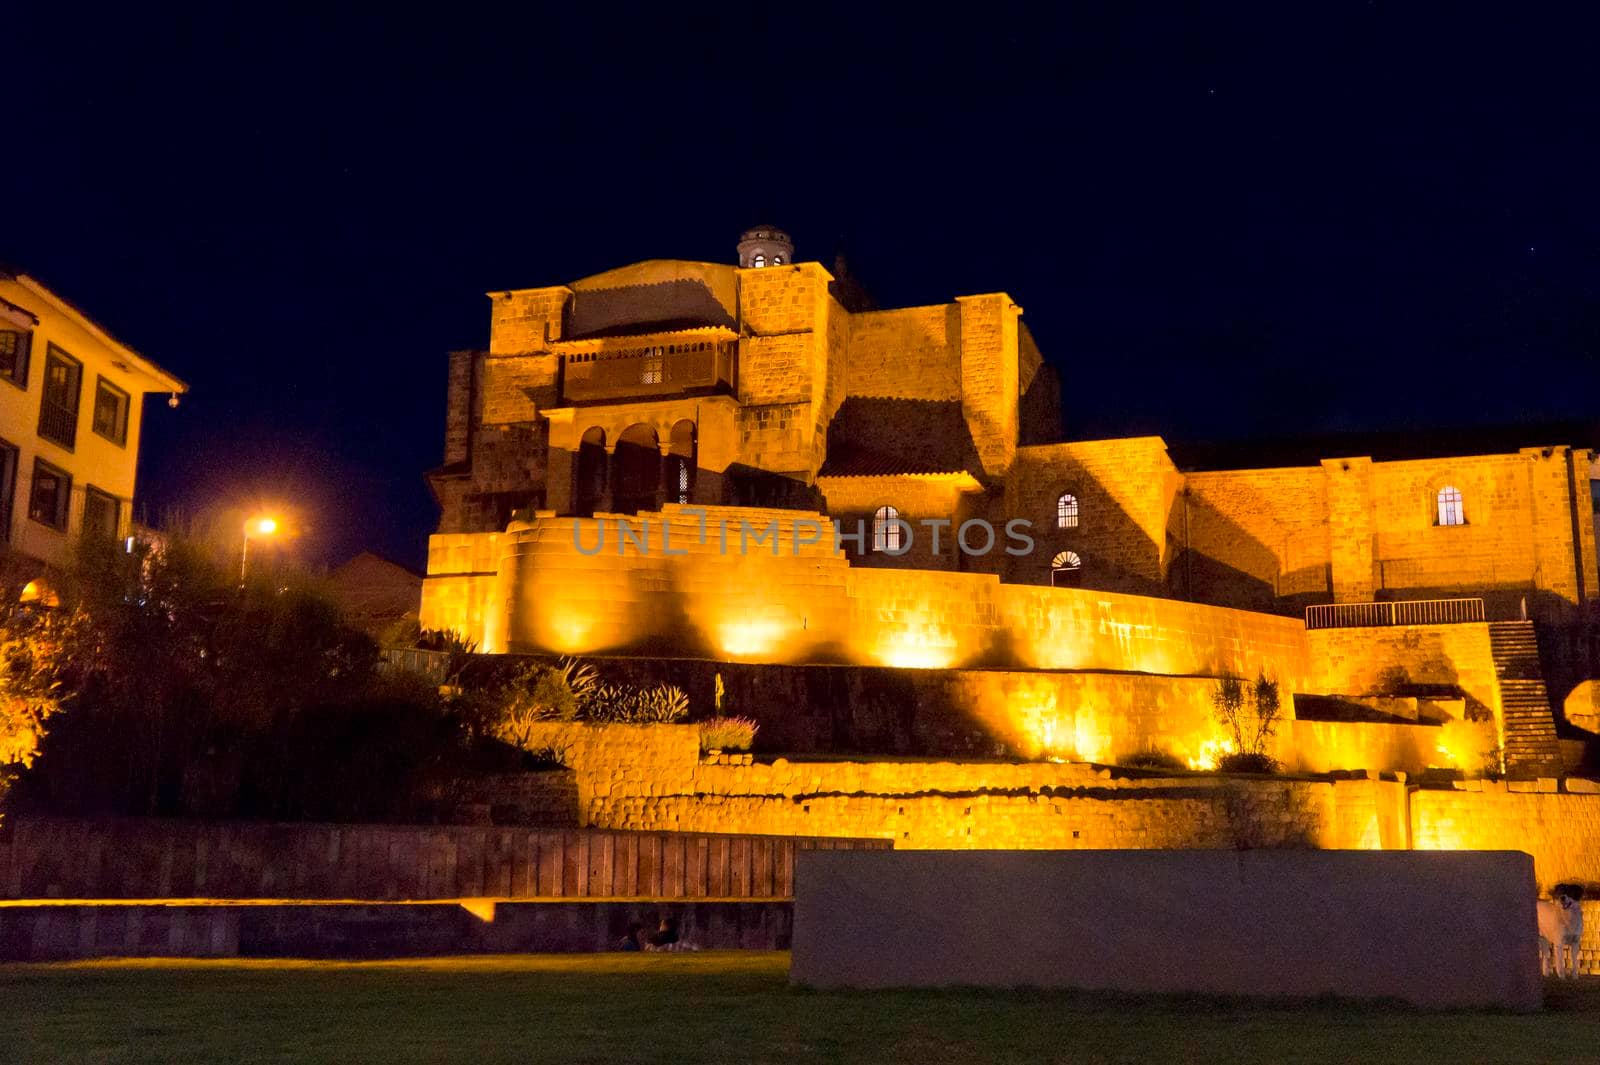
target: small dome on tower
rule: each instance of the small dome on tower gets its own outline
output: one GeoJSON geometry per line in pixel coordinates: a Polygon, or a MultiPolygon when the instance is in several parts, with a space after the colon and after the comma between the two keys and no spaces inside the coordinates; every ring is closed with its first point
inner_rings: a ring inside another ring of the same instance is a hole
{"type": "Polygon", "coordinates": [[[794,246],[788,234],[775,226],[763,225],[748,229],[742,233],[737,248],[740,268],[756,268],[789,264],[794,261],[794,246]]]}

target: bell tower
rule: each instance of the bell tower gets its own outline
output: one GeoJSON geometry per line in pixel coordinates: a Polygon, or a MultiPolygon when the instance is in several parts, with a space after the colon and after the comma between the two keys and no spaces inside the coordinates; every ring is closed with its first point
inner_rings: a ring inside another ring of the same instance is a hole
{"type": "Polygon", "coordinates": [[[788,234],[772,225],[762,225],[745,230],[737,246],[739,266],[747,269],[792,264],[794,260],[794,246],[788,234]]]}

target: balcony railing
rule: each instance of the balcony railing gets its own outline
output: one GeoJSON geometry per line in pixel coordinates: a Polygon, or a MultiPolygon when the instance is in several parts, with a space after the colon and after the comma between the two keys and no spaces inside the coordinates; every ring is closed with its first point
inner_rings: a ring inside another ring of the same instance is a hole
{"type": "Polygon", "coordinates": [[[1305,625],[1307,629],[1447,624],[1481,622],[1485,620],[1484,601],[1480,598],[1353,603],[1312,605],[1306,608],[1305,625]]]}
{"type": "Polygon", "coordinates": [[[706,339],[649,345],[588,353],[567,354],[562,357],[562,395],[569,404],[675,394],[690,391],[711,391],[734,387],[737,340],[706,339]]]}
{"type": "Polygon", "coordinates": [[[69,449],[75,446],[77,410],[45,400],[41,403],[38,430],[39,435],[69,449]]]}

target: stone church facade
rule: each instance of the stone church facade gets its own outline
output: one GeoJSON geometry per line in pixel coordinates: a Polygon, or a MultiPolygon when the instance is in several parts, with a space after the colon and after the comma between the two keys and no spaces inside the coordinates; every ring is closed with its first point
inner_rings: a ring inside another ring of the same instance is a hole
{"type": "Polygon", "coordinates": [[[1057,583],[1294,614],[1315,603],[1485,595],[1495,610],[1569,619],[1597,593],[1590,441],[1540,440],[1500,452],[1399,460],[1341,454],[1277,468],[1181,469],[1161,437],[1062,442],[1058,381],[1022,320],[1022,308],[1005,293],[962,296],[947,304],[888,310],[872,308],[854,284],[814,262],[795,262],[788,237],[770,226],[746,232],[739,265],[660,260],[634,264],[565,285],[491,293],[489,348],[451,354],[445,464],[431,474],[444,534],[501,532],[515,514],[547,510],[563,516],[652,511],[667,503],[799,509],[869,526],[885,507],[910,526],[903,544],[850,543],[853,565],[994,572],[1008,583],[1057,583]],[[955,528],[971,518],[1029,521],[1037,546],[1024,557],[952,551],[955,528]],[[952,521],[937,553],[923,521],[952,521]]]}

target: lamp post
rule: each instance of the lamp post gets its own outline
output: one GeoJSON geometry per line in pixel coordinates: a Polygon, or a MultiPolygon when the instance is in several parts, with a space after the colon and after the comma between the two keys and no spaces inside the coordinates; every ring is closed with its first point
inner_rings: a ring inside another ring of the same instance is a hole
{"type": "Polygon", "coordinates": [[[243,543],[241,557],[241,585],[245,582],[247,575],[249,546],[252,534],[259,538],[270,537],[278,531],[278,521],[270,516],[263,516],[250,519],[245,523],[243,533],[243,543]]]}

